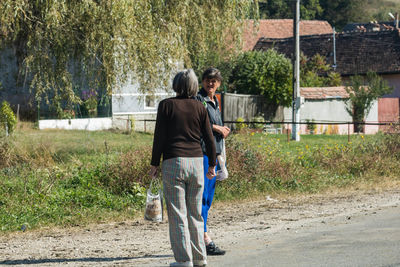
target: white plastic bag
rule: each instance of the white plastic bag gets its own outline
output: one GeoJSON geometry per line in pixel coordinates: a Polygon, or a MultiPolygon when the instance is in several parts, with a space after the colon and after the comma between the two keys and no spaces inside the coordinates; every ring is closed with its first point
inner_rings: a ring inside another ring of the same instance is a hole
{"type": "Polygon", "coordinates": [[[163,219],[163,204],[162,191],[161,189],[159,180],[157,178],[153,178],[150,185],[149,189],[147,190],[147,194],[145,211],[144,218],[147,220],[155,222],[161,222],[163,219]],[[156,181],[157,182],[153,183],[155,179],[156,181]],[[156,193],[152,192],[156,191],[156,193]]]}
{"type": "Polygon", "coordinates": [[[221,181],[222,181],[228,178],[228,171],[226,167],[226,156],[225,145],[225,141],[223,138],[223,146],[221,154],[217,156],[218,163],[220,167],[220,170],[217,171],[216,180],[221,181]]]}

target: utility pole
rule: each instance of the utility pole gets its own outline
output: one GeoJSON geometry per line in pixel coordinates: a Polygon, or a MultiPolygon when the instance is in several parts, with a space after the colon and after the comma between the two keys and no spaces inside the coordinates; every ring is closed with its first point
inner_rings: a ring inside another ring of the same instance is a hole
{"type": "Polygon", "coordinates": [[[294,41],[294,48],[293,73],[293,91],[292,114],[292,140],[300,141],[300,124],[295,124],[300,122],[300,109],[301,105],[300,88],[300,36],[299,32],[300,14],[300,0],[296,0],[295,9],[293,23],[294,37],[293,35],[294,41]]]}
{"type": "Polygon", "coordinates": [[[335,27],[333,27],[333,58],[334,56],[333,60],[333,64],[332,66],[334,70],[335,72],[337,67],[336,62],[336,39],[335,35],[336,35],[335,27]]]}

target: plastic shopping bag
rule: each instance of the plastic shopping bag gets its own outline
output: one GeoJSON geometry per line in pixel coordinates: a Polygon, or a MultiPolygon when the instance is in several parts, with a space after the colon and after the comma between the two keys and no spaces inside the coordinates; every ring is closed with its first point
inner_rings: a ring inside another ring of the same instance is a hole
{"type": "Polygon", "coordinates": [[[228,178],[228,171],[226,167],[226,157],[225,144],[225,140],[223,140],[223,146],[221,154],[217,156],[218,163],[220,167],[220,171],[219,169],[217,172],[216,180],[221,181],[222,181],[228,178]]]}
{"type": "Polygon", "coordinates": [[[145,210],[144,218],[147,220],[155,222],[161,222],[163,219],[163,204],[162,191],[159,180],[157,178],[153,178],[150,185],[149,189],[147,190],[147,194],[145,210]]]}

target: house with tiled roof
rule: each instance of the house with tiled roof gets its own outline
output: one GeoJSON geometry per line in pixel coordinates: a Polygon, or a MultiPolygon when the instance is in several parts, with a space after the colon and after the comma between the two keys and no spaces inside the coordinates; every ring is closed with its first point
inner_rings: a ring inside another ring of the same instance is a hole
{"type": "MultiPolygon", "coordinates": [[[[246,26],[243,33],[243,50],[246,51],[252,50],[257,42],[261,38],[288,38],[293,37],[293,19],[261,19],[255,26],[253,20],[249,20],[246,22],[246,26]]],[[[310,35],[329,34],[333,32],[333,28],[327,21],[313,20],[304,20],[300,22],[300,35],[310,35]]]]}
{"type": "MultiPolygon", "coordinates": [[[[383,26],[373,28],[366,30],[359,25],[353,25],[355,30],[331,34],[301,36],[300,41],[300,49],[303,54],[309,58],[318,53],[326,58],[327,63],[335,67],[335,71],[339,73],[346,80],[349,76],[358,75],[365,75],[369,70],[378,73],[394,90],[389,94],[380,99],[378,105],[378,116],[377,121],[381,122],[392,121],[397,121],[399,117],[400,95],[400,29],[391,27],[387,29],[383,26]]],[[[292,59],[293,53],[293,38],[270,38],[260,38],[254,48],[254,50],[265,51],[272,48],[292,59]]]]}
{"type": "MultiPolygon", "coordinates": [[[[328,64],[334,65],[334,57],[336,54],[336,66],[335,70],[343,76],[350,76],[358,74],[365,74],[369,71],[373,71],[379,74],[400,74],[400,34],[399,29],[391,29],[393,30],[375,31],[370,31],[366,32],[362,31],[347,32],[335,33],[335,39],[332,34],[302,36],[300,39],[300,50],[306,56],[311,58],[317,53],[325,57],[328,64]]],[[[254,48],[254,50],[264,51],[273,48],[291,58],[293,55],[293,38],[260,38],[254,48]]]]}

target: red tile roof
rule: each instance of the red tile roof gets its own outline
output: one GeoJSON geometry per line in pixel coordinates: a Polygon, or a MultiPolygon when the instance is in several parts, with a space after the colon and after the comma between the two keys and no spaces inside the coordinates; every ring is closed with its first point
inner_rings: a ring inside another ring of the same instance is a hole
{"type": "Polygon", "coordinates": [[[306,99],[321,99],[348,98],[349,96],[347,92],[346,91],[344,86],[340,86],[338,87],[302,87],[300,90],[300,94],[306,99]]]}
{"type": "MultiPolygon", "coordinates": [[[[288,38],[293,36],[293,19],[266,19],[264,20],[259,20],[259,26],[254,29],[252,20],[248,20],[245,28],[243,34],[243,50],[245,51],[252,50],[257,42],[259,38],[263,37],[268,38],[288,38]]],[[[334,32],[331,26],[327,21],[311,20],[302,20],[300,23],[300,35],[305,35],[326,34],[334,32]]]]}

